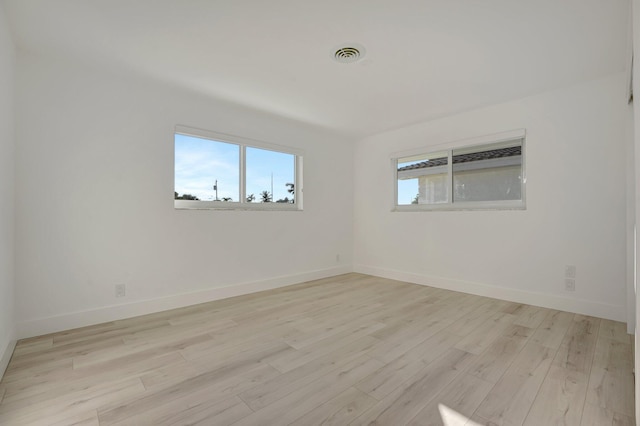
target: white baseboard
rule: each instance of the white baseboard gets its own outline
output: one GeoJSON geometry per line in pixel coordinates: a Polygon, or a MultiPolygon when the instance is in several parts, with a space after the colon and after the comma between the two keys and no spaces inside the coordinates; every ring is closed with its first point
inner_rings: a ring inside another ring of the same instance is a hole
{"type": "MultiPolygon", "coordinates": [[[[499,287],[481,283],[443,278],[363,265],[356,265],[352,268],[345,266],[313,271],[268,279],[164,297],[98,308],[20,322],[16,326],[18,339],[26,338],[112,321],[233,297],[348,273],[355,272],[428,286],[543,307],[619,321],[626,322],[625,307],[522,290],[499,287]]],[[[0,372],[4,372],[15,345],[15,339],[6,350],[0,364],[0,372]]]]}
{"type": "Polygon", "coordinates": [[[12,356],[16,345],[16,340],[12,338],[7,344],[3,352],[0,352],[0,381],[4,375],[4,374],[12,356]]]}
{"type": "Polygon", "coordinates": [[[19,339],[32,337],[117,320],[208,302],[291,285],[313,280],[320,279],[352,272],[351,266],[338,267],[284,276],[258,281],[236,284],[228,286],[181,294],[166,297],[151,299],[81,311],[49,317],[19,322],[16,327],[19,339]]]}
{"type": "Polygon", "coordinates": [[[501,287],[480,283],[417,274],[401,271],[362,265],[354,265],[354,272],[439,288],[510,301],[586,315],[623,322],[626,321],[626,307],[584,300],[563,297],[555,295],[501,287]]]}

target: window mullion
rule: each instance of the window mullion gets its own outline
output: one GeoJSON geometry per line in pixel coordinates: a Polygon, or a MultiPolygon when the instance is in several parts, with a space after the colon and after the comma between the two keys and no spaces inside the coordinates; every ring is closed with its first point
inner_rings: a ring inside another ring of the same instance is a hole
{"type": "Polygon", "coordinates": [[[518,137],[513,137],[513,133],[509,133],[509,137],[499,136],[494,142],[479,144],[463,144],[459,142],[442,149],[420,153],[416,150],[408,151],[401,157],[392,157],[393,166],[395,211],[440,210],[448,210],[525,209],[526,174],[525,169],[525,137],[524,132],[518,137]],[[412,191],[418,183],[418,196],[410,200],[409,195],[413,197],[412,191]]]}
{"type": "Polygon", "coordinates": [[[240,203],[246,203],[246,145],[240,145],[239,165],[240,171],[240,203]]]}
{"type": "Polygon", "coordinates": [[[394,190],[393,192],[394,196],[393,202],[392,209],[397,205],[398,205],[398,172],[399,162],[397,158],[393,158],[392,161],[393,174],[394,190]]]}
{"type": "Polygon", "coordinates": [[[303,151],[260,142],[227,135],[202,130],[176,126],[174,137],[174,205],[175,209],[252,210],[302,210],[302,197],[303,151]],[[263,191],[266,187],[264,179],[271,172],[271,203],[263,202],[258,198],[253,202],[247,202],[248,191],[263,191]],[[186,167],[197,155],[203,164],[210,164],[211,168],[195,171],[186,167]],[[294,202],[286,203],[289,197],[292,183],[294,202]]]}
{"type": "Polygon", "coordinates": [[[448,176],[447,183],[448,187],[447,190],[448,194],[447,201],[448,204],[453,204],[453,157],[452,150],[448,150],[448,159],[447,163],[448,165],[447,170],[448,176]]]}

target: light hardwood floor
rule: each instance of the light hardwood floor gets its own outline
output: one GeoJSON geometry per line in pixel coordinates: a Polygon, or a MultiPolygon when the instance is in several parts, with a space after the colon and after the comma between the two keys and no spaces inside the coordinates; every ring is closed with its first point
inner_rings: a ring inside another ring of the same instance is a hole
{"type": "Polygon", "coordinates": [[[634,408],[631,339],[622,323],[356,274],[342,276],[186,308],[19,341],[0,387],[0,425],[318,425],[549,425],[633,425],[634,408]]]}

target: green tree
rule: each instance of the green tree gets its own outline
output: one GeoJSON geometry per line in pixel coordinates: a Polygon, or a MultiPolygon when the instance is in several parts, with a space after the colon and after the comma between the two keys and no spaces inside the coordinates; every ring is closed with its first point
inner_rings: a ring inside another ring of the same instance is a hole
{"type": "Polygon", "coordinates": [[[253,202],[255,200],[255,196],[252,192],[252,194],[248,195],[246,199],[247,202],[253,202]]]}
{"type": "Polygon", "coordinates": [[[179,200],[190,200],[199,201],[199,198],[195,196],[190,194],[186,194],[186,193],[180,196],[177,194],[179,193],[174,191],[174,199],[179,200]]]}
{"type": "Polygon", "coordinates": [[[231,197],[222,197],[221,201],[225,202],[229,202],[233,200],[232,199],[231,197]]]}
{"type": "Polygon", "coordinates": [[[286,202],[294,203],[295,199],[295,187],[294,183],[288,183],[284,184],[287,186],[287,192],[291,194],[292,196],[291,200],[290,200],[286,202]]]}
{"type": "Polygon", "coordinates": [[[272,200],[272,196],[267,190],[260,192],[261,202],[265,203],[273,201],[272,200]]]}
{"type": "Polygon", "coordinates": [[[411,204],[419,204],[419,194],[416,194],[415,198],[412,200],[411,204]]]}

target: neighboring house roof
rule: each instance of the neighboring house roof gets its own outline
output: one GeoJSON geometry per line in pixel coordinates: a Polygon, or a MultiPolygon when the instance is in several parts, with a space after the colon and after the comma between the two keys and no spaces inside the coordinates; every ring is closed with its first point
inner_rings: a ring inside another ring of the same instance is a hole
{"type": "MultiPolygon", "coordinates": [[[[465,154],[453,155],[453,164],[463,163],[509,157],[520,156],[522,152],[522,146],[513,146],[515,147],[502,148],[479,152],[474,152],[465,154]]],[[[441,158],[436,158],[399,168],[398,169],[399,172],[404,171],[428,168],[433,167],[442,166],[447,164],[447,157],[443,157],[441,158]]]]}

